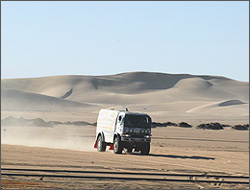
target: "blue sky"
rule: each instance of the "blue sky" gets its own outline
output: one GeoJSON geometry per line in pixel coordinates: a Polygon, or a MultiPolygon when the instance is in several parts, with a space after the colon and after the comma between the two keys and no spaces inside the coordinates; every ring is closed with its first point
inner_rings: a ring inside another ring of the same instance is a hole
{"type": "Polygon", "coordinates": [[[242,81],[249,81],[249,2],[225,1],[218,2],[212,1],[202,2],[148,1],[130,2],[99,1],[92,2],[82,1],[78,2],[58,1],[31,2],[27,1],[21,2],[11,1],[13,2],[1,2],[1,78],[24,78],[61,75],[105,75],[136,71],[145,71],[178,74],[186,73],[200,75],[219,75],[242,81]]]}

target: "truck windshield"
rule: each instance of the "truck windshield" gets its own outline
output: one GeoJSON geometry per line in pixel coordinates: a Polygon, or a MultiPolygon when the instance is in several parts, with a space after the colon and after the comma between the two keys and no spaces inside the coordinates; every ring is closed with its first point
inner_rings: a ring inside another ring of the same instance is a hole
{"type": "Polygon", "coordinates": [[[141,128],[147,128],[151,126],[151,118],[147,116],[143,115],[126,115],[125,117],[125,121],[124,123],[125,127],[132,128],[136,128],[134,127],[141,128]]]}

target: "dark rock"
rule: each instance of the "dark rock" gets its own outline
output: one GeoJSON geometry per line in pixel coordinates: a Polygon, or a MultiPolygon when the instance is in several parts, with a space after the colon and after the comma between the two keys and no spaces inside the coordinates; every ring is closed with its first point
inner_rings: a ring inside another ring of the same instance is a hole
{"type": "Polygon", "coordinates": [[[179,126],[175,123],[171,122],[167,122],[163,124],[166,126],[179,126]]]}
{"type": "Polygon", "coordinates": [[[230,125],[221,124],[222,127],[224,128],[229,127],[233,127],[230,125]]]}
{"type": "Polygon", "coordinates": [[[223,126],[219,123],[210,123],[206,124],[201,124],[196,127],[198,129],[204,129],[219,130],[223,130],[224,129],[223,126]]]}
{"type": "Polygon", "coordinates": [[[40,118],[35,118],[37,119],[32,119],[33,124],[34,126],[47,127],[52,127],[52,125],[51,124],[44,121],[44,120],[40,118]]]}
{"type": "Polygon", "coordinates": [[[246,125],[236,125],[232,127],[232,129],[239,130],[249,130],[249,124],[244,124],[246,125]]]}
{"type": "Polygon", "coordinates": [[[185,122],[181,122],[181,124],[180,122],[178,126],[180,127],[187,128],[192,128],[192,125],[189,125],[189,124],[185,122]]]}
{"type": "Polygon", "coordinates": [[[97,126],[97,122],[93,123],[90,125],[94,126],[97,126]]]}
{"type": "Polygon", "coordinates": [[[52,125],[62,125],[64,123],[57,121],[49,121],[48,123],[52,125]]]}
{"type": "Polygon", "coordinates": [[[152,128],[159,127],[175,126],[179,126],[175,123],[169,122],[162,123],[156,122],[152,122],[151,126],[152,128]]]}
{"type": "Polygon", "coordinates": [[[244,104],[247,104],[239,100],[229,100],[224,102],[223,102],[218,105],[219,106],[230,106],[244,104]]]}

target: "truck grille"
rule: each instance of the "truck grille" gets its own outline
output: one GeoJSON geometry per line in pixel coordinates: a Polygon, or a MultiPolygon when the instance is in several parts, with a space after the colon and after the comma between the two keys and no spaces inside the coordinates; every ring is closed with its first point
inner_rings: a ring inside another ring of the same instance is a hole
{"type": "Polygon", "coordinates": [[[130,134],[132,138],[143,138],[145,135],[146,134],[130,134]]]}

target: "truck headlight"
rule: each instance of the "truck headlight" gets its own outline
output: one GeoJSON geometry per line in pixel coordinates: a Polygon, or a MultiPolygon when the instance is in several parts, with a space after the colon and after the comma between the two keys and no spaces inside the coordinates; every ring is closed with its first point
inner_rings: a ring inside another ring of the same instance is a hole
{"type": "Polygon", "coordinates": [[[146,131],[147,134],[150,134],[151,132],[150,128],[149,130],[148,128],[146,131]]]}

